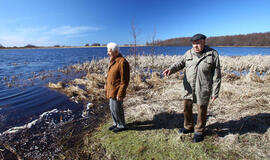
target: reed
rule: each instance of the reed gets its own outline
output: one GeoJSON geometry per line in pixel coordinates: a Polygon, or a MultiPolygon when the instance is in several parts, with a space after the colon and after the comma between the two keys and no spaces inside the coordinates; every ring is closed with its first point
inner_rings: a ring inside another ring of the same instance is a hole
{"type": "MultiPolygon", "coordinates": [[[[190,143],[191,135],[181,135],[177,134],[177,128],[181,127],[183,123],[183,101],[181,97],[183,96],[182,74],[177,73],[169,77],[162,77],[161,72],[166,68],[177,61],[181,56],[169,56],[161,55],[156,57],[153,64],[150,56],[137,56],[137,73],[133,68],[132,57],[128,56],[127,60],[131,62],[131,78],[127,93],[127,97],[124,102],[126,119],[128,124],[132,129],[116,135],[105,130],[110,124],[110,119],[102,125],[94,132],[83,137],[84,141],[83,152],[89,156],[97,155],[102,158],[107,159],[111,157],[118,159],[135,159],[162,158],[162,153],[171,155],[173,159],[178,158],[179,152],[183,151],[190,156],[194,156],[197,154],[204,159],[267,159],[270,155],[270,73],[270,56],[252,56],[232,57],[220,56],[222,71],[222,83],[219,97],[214,103],[209,106],[207,126],[207,131],[206,140],[197,146],[190,143]],[[159,144],[159,148],[156,152],[157,146],[153,144],[159,144]]],[[[105,77],[108,64],[108,59],[104,58],[97,61],[86,62],[82,64],[77,64],[73,66],[76,70],[89,72],[86,76],[69,82],[64,86],[59,84],[55,88],[79,100],[88,101],[100,101],[105,100],[105,96],[103,86],[105,82],[105,77]],[[73,85],[83,85],[84,87],[73,89],[69,87],[73,85]]],[[[196,114],[196,106],[194,110],[196,114]]],[[[49,87],[54,85],[50,84],[49,87]]]]}

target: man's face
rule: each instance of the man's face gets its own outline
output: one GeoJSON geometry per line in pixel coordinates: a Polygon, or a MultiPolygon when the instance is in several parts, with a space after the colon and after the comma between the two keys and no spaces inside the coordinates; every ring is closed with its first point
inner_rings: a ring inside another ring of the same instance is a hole
{"type": "Polygon", "coordinates": [[[108,49],[107,50],[107,54],[110,58],[111,60],[115,59],[118,55],[118,52],[116,51],[113,52],[111,48],[110,48],[108,49]]]}
{"type": "Polygon", "coordinates": [[[205,44],[205,40],[204,39],[200,39],[192,42],[192,46],[195,52],[198,53],[202,52],[204,48],[205,44]]]}

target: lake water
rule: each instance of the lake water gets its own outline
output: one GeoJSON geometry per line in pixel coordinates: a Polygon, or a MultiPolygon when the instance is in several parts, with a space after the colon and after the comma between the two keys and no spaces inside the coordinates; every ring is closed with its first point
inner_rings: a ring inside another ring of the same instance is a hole
{"type": "MultiPolygon", "coordinates": [[[[84,104],[80,104],[69,101],[66,96],[47,88],[46,85],[49,81],[55,82],[66,79],[71,79],[77,76],[82,76],[79,74],[64,74],[55,71],[64,68],[72,64],[79,63],[96,59],[102,58],[107,56],[105,47],[100,47],[98,48],[83,48],[33,49],[20,49],[0,50],[0,134],[13,127],[22,126],[35,120],[45,113],[51,113],[48,111],[55,111],[63,113],[73,113],[66,116],[66,120],[70,120],[79,118],[84,104]],[[50,73],[49,78],[43,79],[35,78],[41,75],[45,75],[50,73]]],[[[242,47],[212,47],[218,51],[220,55],[225,56],[264,55],[270,55],[270,48],[242,47]]],[[[192,47],[155,47],[155,54],[174,55],[181,55],[187,50],[192,47]]],[[[151,54],[153,48],[149,47],[138,47],[136,51],[140,54],[151,54]]],[[[123,55],[130,55],[132,47],[123,47],[119,49],[123,55]]]]}

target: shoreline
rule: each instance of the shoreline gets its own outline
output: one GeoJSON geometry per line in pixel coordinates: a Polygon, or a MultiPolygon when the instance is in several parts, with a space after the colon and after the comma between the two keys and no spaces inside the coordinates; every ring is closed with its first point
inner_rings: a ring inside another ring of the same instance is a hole
{"type": "MultiPolygon", "coordinates": [[[[23,47],[8,47],[0,48],[0,50],[8,50],[25,49],[64,49],[68,48],[66,49],[79,48],[106,48],[106,46],[65,46],[63,47],[35,47],[31,48],[23,47]]],[[[243,48],[247,47],[248,48],[270,48],[270,46],[210,46],[213,47],[228,47],[243,48]]],[[[154,46],[155,47],[192,47],[190,46],[154,46]]],[[[135,47],[153,47],[153,46],[147,45],[138,45],[135,47]]],[[[133,47],[135,46],[127,46],[119,45],[119,47],[133,47]]]]}
{"type": "Polygon", "coordinates": [[[15,47],[0,48],[0,50],[9,50],[24,49],[62,49],[69,48],[67,49],[74,48],[102,48],[107,46],[66,46],[64,47],[37,47],[29,48],[21,47],[13,48],[15,47]]]}
{"type": "MultiPolygon", "coordinates": [[[[58,49],[73,48],[106,48],[106,46],[72,46],[56,47],[50,46],[46,47],[40,46],[36,46],[38,47],[8,47],[0,48],[0,50],[17,49],[56,49],[60,48],[58,49]]],[[[131,46],[119,45],[119,47],[133,47],[135,46],[131,46]]],[[[135,47],[148,47],[145,45],[138,45],[135,47]]]]}

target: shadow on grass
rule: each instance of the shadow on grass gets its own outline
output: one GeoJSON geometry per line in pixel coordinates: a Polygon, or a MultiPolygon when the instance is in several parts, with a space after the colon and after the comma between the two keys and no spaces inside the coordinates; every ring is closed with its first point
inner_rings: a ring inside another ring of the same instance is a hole
{"type": "MultiPolygon", "coordinates": [[[[244,117],[239,120],[232,120],[222,123],[219,122],[206,126],[206,135],[210,135],[217,134],[219,137],[223,137],[229,134],[240,134],[240,135],[248,133],[255,133],[264,134],[270,127],[270,114],[268,113],[260,113],[260,114],[249,116],[244,117]]],[[[153,117],[153,120],[141,121],[137,121],[130,123],[127,124],[127,129],[130,130],[135,130],[142,131],[147,130],[170,129],[180,128],[183,127],[184,120],[184,116],[183,114],[171,113],[164,112],[158,114],[153,117]]],[[[194,118],[194,122],[196,122],[197,114],[193,114],[194,118]]],[[[209,118],[212,115],[208,115],[209,118]]]]}
{"type": "Polygon", "coordinates": [[[149,130],[166,129],[170,129],[179,128],[182,123],[183,125],[184,119],[184,118],[183,114],[180,114],[163,112],[155,115],[154,116],[152,120],[142,121],[137,121],[130,123],[127,124],[127,129],[130,130],[140,130],[138,131],[149,130]]]}
{"type": "Polygon", "coordinates": [[[217,122],[208,126],[207,125],[208,130],[207,134],[209,135],[216,134],[220,137],[223,137],[229,134],[237,134],[237,133],[241,135],[248,133],[255,133],[264,134],[270,127],[270,114],[268,113],[260,113],[256,115],[243,117],[239,120],[232,120],[222,123],[217,122]]]}

